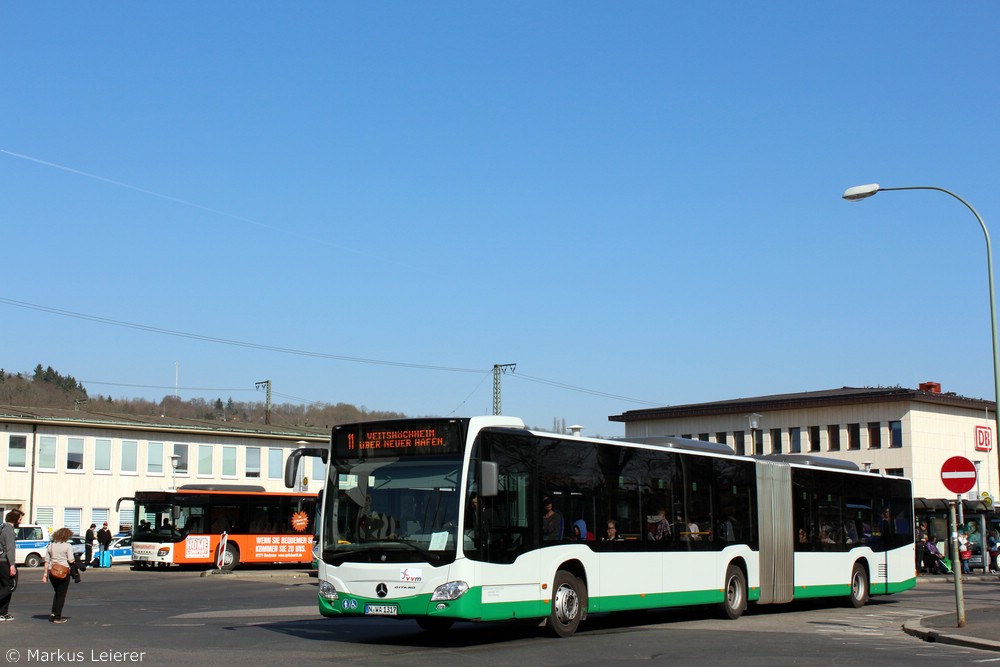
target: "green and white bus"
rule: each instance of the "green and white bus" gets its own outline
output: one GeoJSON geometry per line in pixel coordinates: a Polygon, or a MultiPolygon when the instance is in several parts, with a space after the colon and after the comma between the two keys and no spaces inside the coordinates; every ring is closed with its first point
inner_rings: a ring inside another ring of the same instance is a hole
{"type": "Polygon", "coordinates": [[[741,457],[722,444],[667,437],[627,440],[603,440],[528,430],[516,417],[476,417],[394,420],[341,425],[333,429],[329,449],[303,448],[289,456],[285,483],[292,483],[300,456],[321,455],[330,462],[322,503],[319,554],[319,612],[326,617],[373,616],[413,619],[425,630],[446,630],[456,621],[543,620],[556,636],[571,636],[588,614],[690,605],[716,605],[725,617],[737,619],[750,603],[772,604],[807,598],[838,597],[858,608],[872,595],[889,594],[916,586],[911,481],[859,471],[853,464],[801,455],[741,457]]]}

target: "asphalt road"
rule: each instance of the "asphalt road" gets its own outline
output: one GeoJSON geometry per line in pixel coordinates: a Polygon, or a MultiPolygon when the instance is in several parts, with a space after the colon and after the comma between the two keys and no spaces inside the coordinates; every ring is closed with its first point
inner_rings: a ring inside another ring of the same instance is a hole
{"type": "MultiPolygon", "coordinates": [[[[692,664],[739,663],[739,667],[789,665],[950,665],[1000,659],[999,653],[924,642],[900,631],[904,620],[954,610],[954,590],[946,585],[927,584],[900,595],[876,599],[859,611],[828,602],[811,602],[755,609],[736,622],[717,620],[708,610],[692,609],[591,617],[574,638],[554,639],[531,624],[458,624],[442,637],[421,632],[414,622],[383,619],[322,619],[315,609],[315,579],[297,570],[253,570],[229,576],[201,577],[199,571],[130,571],[125,565],[109,570],[88,570],[81,585],[72,584],[64,614],[70,621],[58,627],[47,622],[52,588],[40,582],[40,571],[24,570],[11,608],[16,620],[0,625],[3,644],[1,664],[11,664],[202,665],[370,664],[387,665],[603,665],[622,662],[692,664]]],[[[967,607],[998,605],[1000,599],[997,582],[966,585],[967,607]]]]}

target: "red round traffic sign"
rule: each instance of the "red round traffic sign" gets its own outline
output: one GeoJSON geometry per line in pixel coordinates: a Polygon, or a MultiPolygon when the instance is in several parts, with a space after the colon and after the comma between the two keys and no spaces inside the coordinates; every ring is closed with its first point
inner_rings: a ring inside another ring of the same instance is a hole
{"type": "Polygon", "coordinates": [[[941,479],[947,489],[956,494],[963,494],[975,487],[977,479],[977,472],[974,463],[965,457],[953,456],[943,463],[941,471],[941,479]]]}

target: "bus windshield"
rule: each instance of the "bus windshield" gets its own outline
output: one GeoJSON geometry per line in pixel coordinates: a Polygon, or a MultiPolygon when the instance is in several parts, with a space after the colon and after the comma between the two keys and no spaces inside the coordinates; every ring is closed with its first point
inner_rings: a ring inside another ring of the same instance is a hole
{"type": "Polygon", "coordinates": [[[455,557],[460,502],[459,485],[462,459],[456,455],[400,458],[396,457],[336,462],[331,471],[324,509],[323,556],[327,563],[336,565],[345,562],[426,562],[434,566],[453,561],[455,557]]]}

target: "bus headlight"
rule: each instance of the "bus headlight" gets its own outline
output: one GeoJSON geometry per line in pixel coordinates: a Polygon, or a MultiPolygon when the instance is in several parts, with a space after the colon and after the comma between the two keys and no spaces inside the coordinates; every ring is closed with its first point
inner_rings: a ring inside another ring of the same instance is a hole
{"type": "Polygon", "coordinates": [[[158,557],[165,557],[169,555],[170,551],[170,547],[162,547],[158,549],[157,554],[158,557]]]}
{"type": "Polygon", "coordinates": [[[448,600],[456,600],[469,590],[468,584],[463,581],[452,581],[437,587],[432,594],[431,601],[448,600]]]}
{"type": "Polygon", "coordinates": [[[319,586],[319,596],[328,600],[338,600],[338,594],[334,586],[327,581],[322,581],[319,586]]]}

